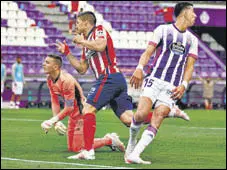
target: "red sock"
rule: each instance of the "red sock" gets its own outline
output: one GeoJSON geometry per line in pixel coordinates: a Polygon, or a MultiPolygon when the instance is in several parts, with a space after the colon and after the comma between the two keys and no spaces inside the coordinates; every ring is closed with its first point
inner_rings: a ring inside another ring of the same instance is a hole
{"type": "Polygon", "coordinates": [[[100,148],[104,146],[111,145],[112,144],[112,140],[109,138],[95,138],[94,141],[94,149],[100,148]]]}
{"type": "Polygon", "coordinates": [[[144,121],[145,124],[149,124],[152,117],[153,112],[152,112],[148,113],[148,114],[145,120],[144,121]]]}
{"type": "Polygon", "coordinates": [[[92,149],[93,147],[94,137],[96,129],[96,119],[95,114],[90,113],[83,115],[84,121],[84,128],[83,126],[84,134],[84,142],[85,144],[84,149],[88,151],[92,149]]]}

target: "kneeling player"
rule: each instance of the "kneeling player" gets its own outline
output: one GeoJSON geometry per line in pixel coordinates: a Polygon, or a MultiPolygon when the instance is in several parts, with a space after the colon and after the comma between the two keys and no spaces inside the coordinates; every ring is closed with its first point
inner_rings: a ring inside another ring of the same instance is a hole
{"type": "MultiPolygon", "coordinates": [[[[78,152],[83,149],[84,144],[83,127],[83,116],[80,114],[82,109],[82,103],[86,98],[84,97],[82,89],[78,82],[74,79],[72,75],[61,70],[62,62],[61,57],[54,55],[48,55],[45,59],[43,64],[44,72],[48,75],[47,80],[47,84],[50,91],[52,107],[53,116],[50,120],[45,120],[41,125],[46,134],[50,128],[54,125],[56,132],[60,135],[64,135],[66,132],[66,128],[64,124],[60,120],[64,119],[67,116],[69,116],[68,123],[67,137],[68,147],[68,151],[78,152]],[[64,109],[60,111],[60,105],[59,101],[58,96],[62,96],[64,100],[65,104],[64,109]]],[[[124,144],[120,140],[116,133],[106,134],[103,138],[95,139],[94,142],[94,149],[99,148],[105,146],[109,146],[113,149],[117,148],[121,151],[125,150],[124,144]]]]}

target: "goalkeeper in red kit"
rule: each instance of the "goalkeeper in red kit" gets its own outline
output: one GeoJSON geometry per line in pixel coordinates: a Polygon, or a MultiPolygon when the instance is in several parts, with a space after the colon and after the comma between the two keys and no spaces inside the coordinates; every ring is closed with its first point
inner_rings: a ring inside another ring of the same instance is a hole
{"type": "MultiPolygon", "coordinates": [[[[43,122],[41,126],[46,133],[48,132],[50,128],[54,127],[56,131],[59,135],[65,135],[67,131],[67,136],[68,150],[70,151],[77,152],[81,151],[84,147],[83,124],[83,119],[81,114],[82,106],[83,108],[83,103],[86,99],[83,94],[82,89],[80,85],[73,76],[68,73],[61,70],[62,62],[61,56],[53,55],[48,55],[45,59],[43,63],[44,72],[48,75],[47,78],[47,84],[50,91],[51,100],[53,116],[52,118],[43,122]],[[59,96],[63,97],[65,104],[63,110],[60,110],[59,96]],[[69,115],[68,124],[68,131],[65,125],[60,121],[69,115]]],[[[96,138],[94,141],[94,148],[96,149],[105,146],[109,146],[113,149],[118,149],[123,152],[125,149],[124,145],[119,139],[116,133],[111,133],[106,135],[102,138],[96,138]]]]}

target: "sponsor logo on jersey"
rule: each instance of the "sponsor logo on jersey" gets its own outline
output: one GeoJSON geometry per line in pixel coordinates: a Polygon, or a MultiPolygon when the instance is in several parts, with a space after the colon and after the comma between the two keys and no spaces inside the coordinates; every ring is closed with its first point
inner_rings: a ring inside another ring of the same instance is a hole
{"type": "Polygon", "coordinates": [[[181,42],[177,42],[170,44],[169,48],[174,54],[179,55],[183,55],[185,52],[185,48],[182,44],[181,42]]]}

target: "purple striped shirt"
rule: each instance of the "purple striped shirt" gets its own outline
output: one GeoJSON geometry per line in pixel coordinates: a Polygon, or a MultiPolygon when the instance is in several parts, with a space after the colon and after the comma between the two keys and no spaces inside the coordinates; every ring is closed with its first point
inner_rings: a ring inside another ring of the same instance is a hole
{"type": "Polygon", "coordinates": [[[157,27],[154,31],[154,35],[152,39],[149,41],[149,45],[152,45],[157,46],[156,55],[154,61],[152,64],[151,72],[151,76],[158,78],[165,81],[169,82],[174,85],[176,86],[180,85],[183,78],[184,70],[188,55],[189,56],[194,58],[197,59],[198,51],[198,40],[193,34],[188,31],[187,30],[183,32],[177,29],[177,27],[173,24],[170,24],[166,25],[161,25],[157,27]]]}

